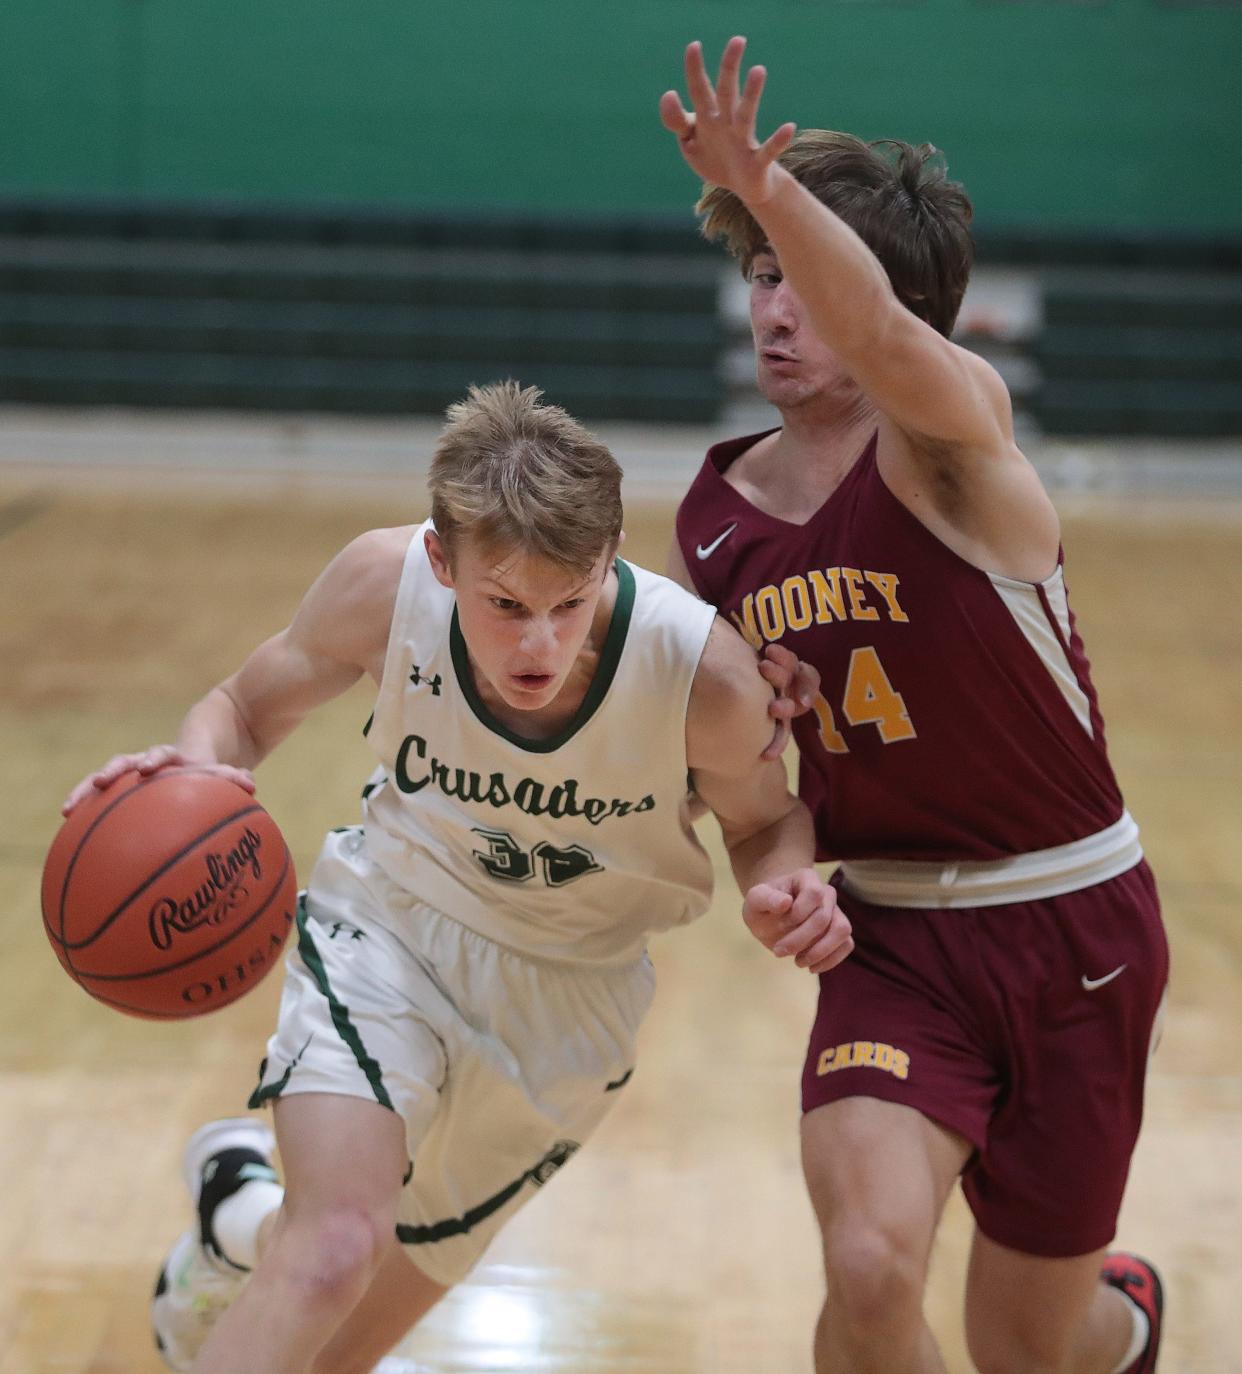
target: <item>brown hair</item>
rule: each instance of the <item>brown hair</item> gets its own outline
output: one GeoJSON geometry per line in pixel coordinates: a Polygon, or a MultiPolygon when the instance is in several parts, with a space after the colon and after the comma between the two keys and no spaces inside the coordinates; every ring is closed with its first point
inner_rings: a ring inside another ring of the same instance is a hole
{"type": "MultiPolygon", "coordinates": [[[[884,267],[899,301],[945,336],[951,333],[973,264],[974,246],[969,227],[973,211],[962,185],[948,180],[942,154],[930,144],[915,146],[895,140],[864,141],[849,134],[813,129],[800,132],[778,162],[861,237],[884,267]]],[[[725,188],[707,185],[695,210],[704,217],[703,232],[710,239],[723,238],[748,275],[754,257],[767,247],[765,235],[742,202],[725,188]]]]}
{"type": "Polygon", "coordinates": [[[466,532],[490,549],[507,551],[517,548],[534,553],[575,572],[586,573],[618,541],[622,525],[621,470],[611,452],[563,409],[540,401],[541,390],[507,381],[483,387],[471,386],[466,399],[451,406],[434,455],[429,478],[433,523],[451,559],[455,541],[466,532]]]}

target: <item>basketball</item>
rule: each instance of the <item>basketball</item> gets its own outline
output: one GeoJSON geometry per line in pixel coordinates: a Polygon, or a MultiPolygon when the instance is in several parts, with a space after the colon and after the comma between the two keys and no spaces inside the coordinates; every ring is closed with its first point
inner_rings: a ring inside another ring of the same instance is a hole
{"type": "Polygon", "coordinates": [[[80,803],[66,819],[49,849],[42,876],[42,910],[46,933],[65,971],[92,997],[127,1014],[152,1019],[183,1019],[222,1008],[252,989],[276,964],[294,919],[297,890],[293,864],[279,828],[251,794],[223,778],[201,770],[173,768],[144,777],[133,771],[80,803]]]}

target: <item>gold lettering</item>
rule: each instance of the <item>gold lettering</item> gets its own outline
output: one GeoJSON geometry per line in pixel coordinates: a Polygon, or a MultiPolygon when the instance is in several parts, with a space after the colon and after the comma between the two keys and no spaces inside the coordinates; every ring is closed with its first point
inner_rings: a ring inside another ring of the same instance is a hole
{"type": "Polygon", "coordinates": [[[817,625],[833,621],[834,613],[837,620],[844,620],[846,616],[843,591],[840,584],[840,569],[832,568],[821,571],[813,569],[809,571],[808,576],[815,603],[815,617],[817,625]]]}
{"type": "Polygon", "coordinates": [[[731,612],[731,618],[748,643],[757,651],[762,649],[764,642],[754,618],[754,594],[747,594],[742,604],[741,613],[731,612]]]}
{"type": "Polygon", "coordinates": [[[786,623],[791,631],[800,631],[805,629],[811,624],[812,616],[808,587],[804,577],[797,575],[786,578],[781,589],[786,623]]]}
{"type": "Polygon", "coordinates": [[[890,1073],[898,1079],[904,1080],[908,1078],[910,1062],[908,1053],[884,1042],[857,1041],[838,1045],[824,1050],[818,1057],[816,1071],[819,1076],[854,1067],[873,1067],[880,1071],[890,1073]]]}
{"type": "Polygon", "coordinates": [[[873,607],[867,606],[863,599],[862,574],[858,569],[843,567],[840,572],[847,586],[852,618],[864,621],[874,621],[879,619],[879,612],[873,607]]]}
{"type": "Polygon", "coordinates": [[[865,577],[880,593],[887,603],[890,619],[896,622],[908,622],[908,617],[897,603],[896,592],[900,580],[893,574],[866,571],[865,577]]]}
{"type": "Polygon", "coordinates": [[[785,624],[780,595],[776,587],[769,585],[760,589],[756,595],[756,607],[759,626],[764,637],[771,642],[781,638],[785,629],[785,624]]]}

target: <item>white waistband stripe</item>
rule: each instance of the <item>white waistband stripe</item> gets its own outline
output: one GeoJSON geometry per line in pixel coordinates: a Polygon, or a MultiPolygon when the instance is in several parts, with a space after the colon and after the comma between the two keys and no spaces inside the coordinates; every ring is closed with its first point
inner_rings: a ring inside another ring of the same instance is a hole
{"type": "Polygon", "coordinates": [[[951,864],[881,860],[845,861],[841,866],[844,892],[876,905],[943,909],[976,907],[1037,900],[1083,889],[1111,879],[1135,866],[1143,857],[1136,823],[1127,811],[1111,827],[1070,843],[994,861],[974,861],[951,864]]]}

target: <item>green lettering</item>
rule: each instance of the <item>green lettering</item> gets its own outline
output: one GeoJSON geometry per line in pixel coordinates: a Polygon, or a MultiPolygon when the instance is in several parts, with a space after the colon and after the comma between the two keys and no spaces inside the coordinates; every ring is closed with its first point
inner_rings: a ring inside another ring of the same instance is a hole
{"type": "Polygon", "coordinates": [[[426,750],[426,741],[415,734],[406,737],[397,753],[394,769],[394,774],[399,790],[407,794],[417,793],[432,779],[426,773],[421,779],[415,780],[410,777],[407,767],[410,750],[414,749],[420,760],[425,758],[426,750]]]}

